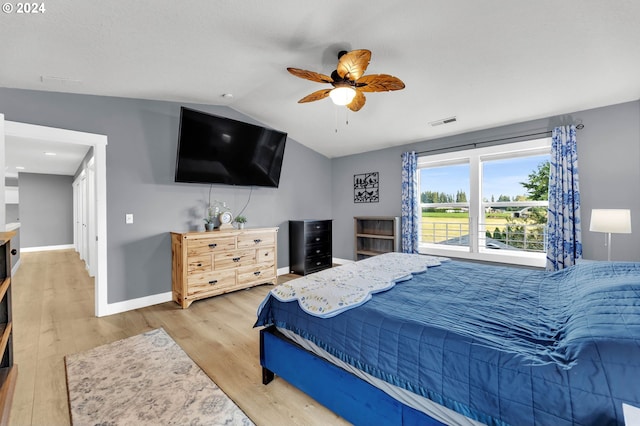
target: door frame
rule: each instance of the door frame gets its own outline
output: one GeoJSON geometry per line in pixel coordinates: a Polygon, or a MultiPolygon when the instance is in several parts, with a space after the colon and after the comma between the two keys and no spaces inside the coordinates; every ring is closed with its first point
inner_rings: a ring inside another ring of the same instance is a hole
{"type": "MultiPolygon", "coordinates": [[[[95,315],[99,317],[109,315],[108,308],[107,254],[107,205],[106,182],[106,146],[108,142],[107,136],[103,135],[57,128],[4,120],[4,116],[0,113],[0,121],[4,122],[4,136],[11,136],[59,142],[93,147],[93,153],[95,173],[95,189],[94,206],[96,215],[96,237],[95,246],[96,258],[94,263],[95,279],[95,315]]],[[[4,166],[0,173],[4,184],[4,166]]]]}

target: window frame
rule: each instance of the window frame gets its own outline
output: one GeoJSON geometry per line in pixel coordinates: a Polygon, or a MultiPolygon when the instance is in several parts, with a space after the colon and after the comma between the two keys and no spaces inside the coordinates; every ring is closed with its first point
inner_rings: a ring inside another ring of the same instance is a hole
{"type": "MultiPolygon", "coordinates": [[[[551,136],[547,137],[512,143],[430,155],[428,153],[418,157],[418,184],[420,189],[420,169],[426,168],[468,163],[469,167],[469,246],[444,246],[440,244],[422,242],[422,233],[420,233],[419,252],[424,254],[454,257],[472,260],[513,264],[536,267],[544,267],[546,263],[546,253],[537,253],[520,251],[498,250],[480,247],[480,228],[483,224],[479,221],[484,219],[484,208],[482,198],[482,161],[498,160],[539,155],[550,154],[551,148],[551,136]]],[[[424,203],[420,203],[420,212],[424,203]]]]}

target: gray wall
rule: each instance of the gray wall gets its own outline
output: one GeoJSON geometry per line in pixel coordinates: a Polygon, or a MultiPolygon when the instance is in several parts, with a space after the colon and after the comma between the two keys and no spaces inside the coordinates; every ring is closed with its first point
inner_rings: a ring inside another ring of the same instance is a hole
{"type": "Polygon", "coordinates": [[[381,215],[400,216],[401,161],[400,156],[403,151],[425,151],[549,130],[558,125],[582,122],[586,126],[577,133],[580,178],[583,250],[584,258],[606,260],[607,253],[604,245],[604,234],[588,231],[592,208],[631,208],[633,234],[617,234],[612,236],[612,259],[640,261],[640,198],[638,192],[640,185],[640,101],[626,103],[496,128],[334,159],[333,164],[333,178],[334,256],[353,260],[353,216],[364,215],[381,215]],[[353,199],[353,174],[380,171],[380,203],[354,204],[353,199]]]}
{"type": "Polygon", "coordinates": [[[63,245],[73,244],[73,176],[26,173],[19,173],[20,202],[19,207],[21,230],[21,248],[63,245]]]}
{"type": "MultiPolygon", "coordinates": [[[[578,133],[582,198],[584,254],[586,258],[606,259],[603,235],[589,232],[588,222],[592,208],[605,207],[632,208],[633,235],[613,235],[613,255],[615,259],[640,260],[640,199],[637,194],[640,183],[640,102],[634,102],[433,140],[330,160],[291,139],[287,143],[280,187],[251,189],[212,185],[212,199],[225,200],[236,213],[251,198],[245,213],[251,226],[280,226],[278,241],[278,267],[288,266],[288,219],[334,219],[334,256],[353,260],[353,215],[400,215],[400,153],[409,150],[419,151],[550,129],[559,124],[582,121],[586,127],[578,133]],[[380,171],[380,202],[372,204],[353,204],[353,174],[380,171]]],[[[209,185],[173,183],[180,103],[17,90],[0,88],[0,112],[9,120],[89,132],[107,135],[107,212],[109,303],[122,301],[170,291],[171,271],[169,231],[185,231],[201,225],[209,190],[209,185]],[[134,224],[126,225],[123,220],[126,213],[134,213],[134,224]]],[[[254,123],[255,121],[227,107],[183,104],[208,112],[254,123]]]]}
{"type": "MultiPolygon", "coordinates": [[[[167,292],[171,290],[171,253],[169,232],[202,228],[204,211],[208,198],[210,185],[174,183],[174,173],[180,106],[184,105],[215,114],[259,124],[255,121],[229,108],[132,99],[68,94],[0,88],[0,111],[8,120],[108,135],[106,163],[107,173],[108,302],[112,303],[167,292]],[[134,213],[134,224],[125,224],[125,213],[134,213]]],[[[253,188],[212,185],[211,199],[224,200],[237,213],[252,196],[244,214],[249,220],[248,226],[280,226],[278,241],[278,267],[288,266],[288,220],[308,217],[331,218],[331,188],[327,183],[331,181],[331,160],[288,138],[279,188],[253,188]]]]}

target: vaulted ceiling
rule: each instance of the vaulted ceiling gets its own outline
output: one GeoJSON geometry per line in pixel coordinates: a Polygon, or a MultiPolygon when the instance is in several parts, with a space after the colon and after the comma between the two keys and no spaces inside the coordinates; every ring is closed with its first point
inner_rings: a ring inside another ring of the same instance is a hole
{"type": "Polygon", "coordinates": [[[330,158],[633,100],[640,99],[640,2],[628,0],[610,1],[409,0],[396,2],[319,0],[312,2],[293,0],[200,0],[185,2],[172,0],[102,1],[55,0],[43,3],[46,9],[37,14],[3,13],[0,17],[0,86],[16,88],[221,105],[226,105],[268,126],[288,133],[292,138],[330,158]],[[296,103],[301,97],[326,86],[290,75],[285,68],[295,67],[329,74],[335,69],[339,50],[368,49],[373,53],[366,74],[385,73],[399,77],[407,85],[403,91],[367,94],[367,103],[358,113],[333,105],[329,99],[303,104],[296,103]],[[430,123],[456,116],[454,123],[432,127],[430,123]]]}

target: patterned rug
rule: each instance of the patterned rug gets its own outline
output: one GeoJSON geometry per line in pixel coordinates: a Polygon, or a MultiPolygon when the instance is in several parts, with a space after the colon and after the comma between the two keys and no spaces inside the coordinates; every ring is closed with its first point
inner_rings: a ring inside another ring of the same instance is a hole
{"type": "Polygon", "coordinates": [[[77,425],[253,425],[246,415],[227,396],[195,363],[163,329],[158,329],[125,339],[84,352],[65,357],[68,390],[72,424],[77,425]]]}

